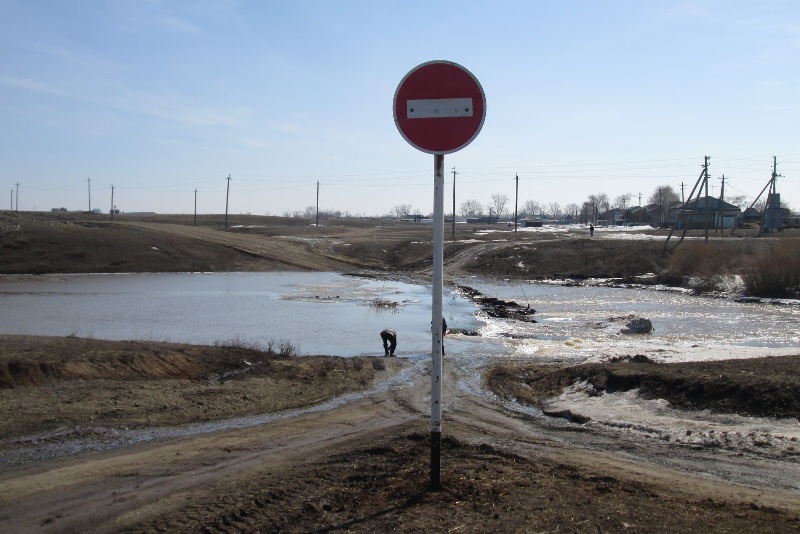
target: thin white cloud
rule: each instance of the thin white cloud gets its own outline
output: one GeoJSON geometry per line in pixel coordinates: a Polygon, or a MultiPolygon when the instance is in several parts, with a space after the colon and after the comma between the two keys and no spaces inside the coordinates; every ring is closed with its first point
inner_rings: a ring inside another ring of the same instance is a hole
{"type": "Polygon", "coordinates": [[[185,3],[165,2],[161,0],[147,1],[136,0],[132,2],[126,2],[118,1],[110,3],[109,7],[114,8],[119,19],[118,21],[126,31],[149,31],[155,28],[169,33],[180,34],[203,34],[202,25],[195,21],[207,21],[217,19],[235,11],[237,3],[230,0],[214,0],[198,2],[185,3]]]}
{"type": "Polygon", "coordinates": [[[254,148],[261,149],[274,149],[278,146],[271,141],[258,139],[246,139],[242,141],[243,145],[254,148]]]}
{"type": "Polygon", "coordinates": [[[114,95],[107,101],[107,105],[126,111],[193,126],[218,126],[237,127],[242,126],[252,111],[243,106],[226,108],[222,107],[213,107],[186,103],[175,97],[152,94],[129,92],[119,96],[114,95]]]}
{"type": "Polygon", "coordinates": [[[41,93],[62,95],[65,93],[58,88],[48,84],[34,80],[25,78],[7,77],[0,77],[0,85],[8,87],[41,93]]]}
{"type": "Polygon", "coordinates": [[[196,34],[202,33],[198,27],[187,20],[173,15],[164,15],[156,17],[152,23],[156,26],[173,33],[196,34]]]}

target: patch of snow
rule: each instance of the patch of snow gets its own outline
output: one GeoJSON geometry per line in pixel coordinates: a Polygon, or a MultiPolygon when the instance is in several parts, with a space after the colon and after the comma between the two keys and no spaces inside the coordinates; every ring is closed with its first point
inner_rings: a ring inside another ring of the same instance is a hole
{"type": "Polygon", "coordinates": [[[706,411],[685,411],[672,408],[669,402],[663,399],[648,400],[640,397],[638,390],[610,394],[597,392],[592,385],[585,382],[576,382],[557,397],[545,400],[542,406],[545,413],[564,416],[588,426],[604,428],[660,440],[689,445],[749,452],[779,456],[800,454],[800,425],[796,419],[776,419],[740,416],[735,414],[713,414],[706,411]]]}

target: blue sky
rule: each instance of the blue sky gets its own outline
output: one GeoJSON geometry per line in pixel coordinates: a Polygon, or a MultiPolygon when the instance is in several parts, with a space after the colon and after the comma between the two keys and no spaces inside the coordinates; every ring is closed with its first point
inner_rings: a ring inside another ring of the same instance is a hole
{"type": "MultiPolygon", "coordinates": [[[[19,210],[88,209],[88,178],[93,208],[109,209],[112,183],[117,207],[123,211],[192,213],[196,188],[198,213],[224,213],[227,175],[231,175],[230,212],[279,215],[314,205],[319,180],[321,209],[379,216],[404,203],[425,214],[433,210],[432,156],[415,150],[396,132],[391,105],[397,84],[410,69],[428,60],[447,59],[467,67],[481,82],[488,102],[484,128],[472,144],[445,158],[445,169],[457,168],[457,205],[470,198],[488,204],[493,194],[506,194],[514,204],[514,174],[519,174],[519,202],[581,204],[590,194],[641,195],[643,204],[658,185],[695,185],[705,155],[711,156],[711,187],[718,196],[721,175],[726,176],[726,195],[758,196],[770,177],[773,155],[778,157],[778,188],[784,204],[800,210],[800,3],[793,1],[437,1],[318,1],[0,0],[0,184],[6,186],[0,207],[8,209],[19,181],[19,210]]],[[[451,208],[452,174],[446,175],[447,211],[451,208]]]]}

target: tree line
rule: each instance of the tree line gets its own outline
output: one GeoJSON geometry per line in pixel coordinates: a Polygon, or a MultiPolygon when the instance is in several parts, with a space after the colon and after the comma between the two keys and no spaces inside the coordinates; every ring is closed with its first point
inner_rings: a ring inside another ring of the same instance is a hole
{"type": "MultiPolygon", "coordinates": [[[[668,185],[660,185],[654,189],[642,206],[640,194],[636,206],[632,205],[635,196],[628,192],[612,199],[604,192],[589,195],[581,204],[571,203],[562,206],[557,202],[546,203],[533,200],[525,200],[517,211],[518,219],[539,218],[560,221],[568,220],[579,223],[594,223],[615,211],[625,214],[634,207],[647,206],[662,222],[667,220],[667,215],[670,208],[683,201],[674,188],[668,185]]],[[[465,200],[459,206],[458,214],[464,218],[485,217],[501,219],[509,219],[513,217],[513,207],[507,194],[492,194],[486,203],[474,199],[465,200]]],[[[403,219],[418,215],[430,218],[432,214],[418,214],[411,204],[397,204],[385,217],[403,219]]],[[[336,210],[320,210],[319,216],[323,219],[360,217],[349,212],[336,210]]],[[[284,212],[284,216],[312,218],[316,217],[316,207],[308,206],[302,211],[284,212]]],[[[738,195],[723,199],[728,203],[736,206],[743,210],[749,207],[745,195],[738,195]]],[[[764,199],[755,206],[759,211],[763,209],[764,199]]]]}

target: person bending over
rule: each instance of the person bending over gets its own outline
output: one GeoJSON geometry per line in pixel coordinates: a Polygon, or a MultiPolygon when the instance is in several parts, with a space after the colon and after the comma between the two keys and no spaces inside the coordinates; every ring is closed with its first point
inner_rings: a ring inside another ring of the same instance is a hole
{"type": "Polygon", "coordinates": [[[380,336],[383,342],[384,352],[385,350],[385,356],[393,356],[397,345],[397,336],[395,330],[390,328],[387,328],[380,332],[380,336]]]}

